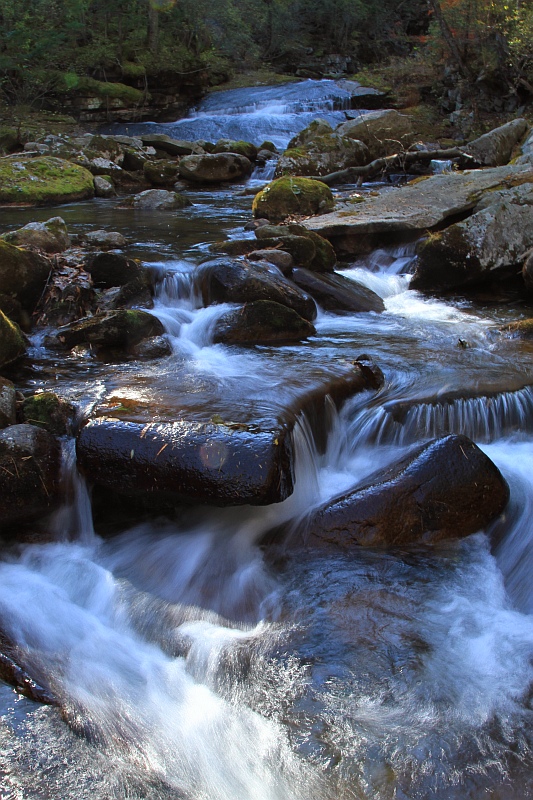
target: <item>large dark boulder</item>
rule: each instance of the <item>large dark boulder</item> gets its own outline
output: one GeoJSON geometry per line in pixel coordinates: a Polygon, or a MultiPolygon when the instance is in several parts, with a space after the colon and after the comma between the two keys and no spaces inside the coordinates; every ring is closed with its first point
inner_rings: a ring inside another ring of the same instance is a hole
{"type": "Polygon", "coordinates": [[[59,501],[60,469],[60,448],[57,441],[50,433],[35,426],[27,424],[9,426],[0,432],[0,528],[5,528],[15,523],[30,521],[53,509],[59,501]]]}
{"type": "Polygon", "coordinates": [[[51,264],[49,260],[37,253],[23,250],[0,239],[0,294],[6,295],[19,301],[24,309],[33,312],[36,305],[42,294],[51,270],[51,264]]]}
{"type": "Polygon", "coordinates": [[[374,292],[361,284],[338,274],[319,274],[303,268],[295,268],[292,272],[292,280],[301,288],[312,296],[325,310],[338,313],[343,312],[365,312],[372,311],[381,313],[385,307],[382,298],[374,292]]]}
{"type": "Polygon", "coordinates": [[[117,310],[100,313],[59,328],[56,334],[47,338],[47,345],[54,347],[69,349],[81,344],[87,344],[99,349],[113,349],[128,350],[144,339],[164,334],[164,329],[160,321],[149,313],[139,310],[116,309],[117,310]]]}
{"type": "Polygon", "coordinates": [[[258,300],[226,313],[217,321],[213,339],[215,343],[236,344],[272,344],[277,345],[300,341],[315,333],[315,329],[312,323],[298,315],[294,310],[278,303],[267,300],[258,300]]]}
{"type": "Polygon", "coordinates": [[[10,320],[1,310],[0,313],[0,367],[10,364],[26,353],[26,344],[20,330],[17,325],[10,320]]]}
{"type": "Polygon", "coordinates": [[[269,300],[291,308],[305,319],[311,321],[316,318],[316,307],[314,301],[305,293],[284,277],[276,267],[263,263],[252,263],[241,260],[220,258],[200,265],[196,271],[196,281],[200,288],[204,304],[226,302],[247,303],[259,300],[269,300]]]}
{"type": "Polygon", "coordinates": [[[492,522],[505,508],[509,497],[509,489],[497,466],[466,436],[450,435],[425,444],[384,471],[369,478],[364,485],[327,503],[312,513],[307,523],[287,544],[294,546],[347,548],[357,545],[376,547],[434,543],[443,539],[463,537],[482,529],[492,522]]]}
{"type": "Polygon", "coordinates": [[[289,440],[284,429],[276,431],[249,431],[246,426],[238,427],[221,424],[180,421],[145,425],[104,418],[91,420],[80,432],[77,442],[78,464],[90,482],[125,495],[136,496],[140,493],[156,501],[187,503],[199,502],[219,506],[253,504],[264,505],[282,501],[292,493],[293,483],[289,440]]]}
{"type": "Polygon", "coordinates": [[[140,263],[121,254],[110,252],[98,252],[89,256],[85,265],[85,270],[91,274],[93,285],[97,288],[105,289],[118,286],[123,286],[133,281],[139,280],[147,286],[150,282],[150,274],[148,269],[140,263]]]}
{"type": "Polygon", "coordinates": [[[215,154],[193,155],[182,157],[179,166],[179,174],[182,179],[196,183],[215,183],[239,180],[248,176],[252,170],[252,162],[245,156],[233,153],[219,153],[215,154]]]}
{"type": "Polygon", "coordinates": [[[307,230],[303,225],[292,223],[287,225],[266,225],[256,228],[255,232],[256,238],[262,242],[266,240],[278,241],[278,246],[280,245],[294,256],[295,261],[298,265],[306,267],[315,272],[332,272],[337,261],[336,253],[332,245],[328,240],[312,231],[307,230]],[[307,263],[297,258],[297,254],[293,253],[287,243],[295,237],[299,239],[306,238],[311,241],[314,246],[314,253],[312,257],[307,259],[307,263]]]}

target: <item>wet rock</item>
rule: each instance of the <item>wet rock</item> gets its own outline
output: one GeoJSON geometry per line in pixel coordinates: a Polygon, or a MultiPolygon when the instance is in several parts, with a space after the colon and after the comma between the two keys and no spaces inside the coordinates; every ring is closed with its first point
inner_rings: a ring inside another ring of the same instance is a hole
{"type": "Polygon", "coordinates": [[[197,183],[214,183],[239,180],[249,175],[252,170],[252,162],[244,156],[231,153],[219,153],[217,154],[194,155],[182,157],[179,166],[179,175],[185,180],[197,183]]]}
{"type": "Polygon", "coordinates": [[[12,363],[26,353],[26,344],[18,326],[6,317],[4,313],[0,311],[0,368],[12,363]]]}
{"type": "Polygon", "coordinates": [[[98,313],[91,317],[70,324],[59,329],[56,334],[47,338],[47,344],[52,347],[70,349],[81,344],[87,344],[98,349],[113,349],[126,350],[136,345],[144,339],[164,334],[164,330],[162,325],[156,317],[144,311],[119,309],[113,311],[98,313]]]}
{"type": "Polygon", "coordinates": [[[180,421],[146,425],[102,418],[91,421],[81,430],[77,440],[78,464],[90,482],[124,495],[137,496],[141,493],[155,500],[183,503],[199,502],[219,506],[252,504],[263,505],[282,501],[292,493],[293,484],[289,442],[285,431],[249,431],[246,426],[227,426],[220,420],[220,424],[180,421]]]}
{"type": "Polygon", "coordinates": [[[286,251],[270,248],[272,249],[265,249],[255,250],[248,254],[248,259],[251,261],[266,261],[276,266],[285,276],[289,276],[294,265],[294,260],[292,255],[286,251]]]}
{"type": "Polygon", "coordinates": [[[18,247],[38,249],[48,253],[56,253],[61,252],[69,247],[71,243],[64,220],[60,217],[54,217],[43,223],[35,222],[29,223],[23,227],[14,231],[4,234],[1,238],[5,241],[18,247]]]}
{"type": "Polygon", "coordinates": [[[34,252],[22,250],[0,239],[0,293],[18,300],[24,308],[32,312],[42,294],[51,270],[51,263],[44,257],[34,252]]]}
{"type": "Polygon", "coordinates": [[[97,297],[95,305],[98,312],[110,311],[117,309],[138,307],[149,308],[153,307],[153,300],[151,287],[144,277],[138,277],[118,287],[112,287],[104,291],[97,297]]]}
{"type": "Polygon", "coordinates": [[[40,392],[25,399],[22,405],[22,415],[24,422],[38,427],[57,435],[65,435],[70,429],[76,411],[73,406],[53,392],[40,392]]]}
{"type": "Polygon", "coordinates": [[[245,157],[253,162],[256,160],[258,153],[258,148],[254,145],[252,143],[241,140],[221,139],[216,142],[212,153],[234,153],[245,157]]]}
{"type": "Polygon", "coordinates": [[[114,231],[98,230],[85,233],[80,237],[84,245],[91,247],[97,247],[103,250],[107,250],[120,249],[126,246],[127,242],[126,238],[121,233],[114,231]]]}
{"type": "Polygon", "coordinates": [[[14,384],[10,381],[0,376],[0,428],[4,428],[11,425],[14,425],[16,421],[16,393],[14,384]]]}
{"type": "Polygon", "coordinates": [[[20,203],[32,205],[73,202],[94,197],[93,175],[85,168],[64,160],[52,157],[24,158],[13,156],[2,160],[0,167],[0,203],[20,203]]]}
{"type": "Polygon", "coordinates": [[[158,160],[154,161],[147,161],[143,167],[143,173],[147,182],[154,187],[172,187],[179,177],[179,163],[175,160],[158,160]]]}
{"type": "Polygon", "coordinates": [[[353,138],[340,136],[337,132],[314,137],[307,145],[286,150],[278,161],[275,173],[276,177],[284,175],[307,176],[321,176],[353,166],[362,166],[370,161],[369,150],[363,142],[353,138]]]}
{"type": "Polygon", "coordinates": [[[17,323],[24,330],[28,330],[31,321],[28,313],[23,310],[22,306],[18,300],[5,294],[0,294],[0,310],[12,321],[17,323]]]}
{"type": "Polygon", "coordinates": [[[333,196],[329,187],[319,181],[298,177],[282,177],[271,182],[255,196],[252,207],[253,215],[259,218],[266,218],[271,221],[278,222],[284,220],[290,215],[300,215],[304,216],[328,212],[332,210],[334,206],[333,196]]]}
{"type": "Polygon", "coordinates": [[[391,109],[366,112],[362,111],[356,118],[343,123],[335,129],[335,133],[343,137],[353,138],[362,142],[367,146],[369,153],[368,161],[405,150],[413,143],[415,136],[412,118],[391,109]]]}
{"type": "Polygon", "coordinates": [[[144,191],[134,196],[131,204],[133,208],[148,210],[178,210],[192,205],[189,199],[177,192],[153,189],[144,191]]]}
{"type": "Polygon", "coordinates": [[[227,312],[216,323],[213,339],[215,343],[234,344],[259,344],[266,345],[273,344],[277,345],[300,341],[316,333],[314,326],[309,321],[302,318],[293,309],[268,300],[259,300],[247,304],[240,308],[227,312]]]}
{"type": "Polygon", "coordinates": [[[109,252],[98,252],[89,256],[85,264],[85,270],[91,275],[94,287],[105,289],[124,285],[136,280],[140,280],[147,286],[150,282],[150,272],[144,265],[119,253],[109,252]]]}
{"type": "Polygon", "coordinates": [[[333,241],[336,252],[355,253],[367,252],[370,246],[383,241],[383,234],[387,234],[390,239],[419,235],[428,229],[440,226],[451,217],[471,211],[477,206],[483,196],[489,195],[492,191],[533,182],[533,166],[509,166],[435,175],[393,190],[366,197],[362,201],[352,205],[341,207],[333,213],[307,220],[302,223],[305,227],[333,241]]]}
{"type": "Polygon", "coordinates": [[[37,702],[47,704],[58,704],[49,689],[43,686],[32,678],[27,670],[21,665],[24,661],[21,648],[12,643],[9,637],[0,629],[0,679],[15,688],[16,692],[37,702]]]}
{"type": "Polygon", "coordinates": [[[522,270],[522,274],[526,287],[531,291],[533,291],[533,252],[531,252],[526,258],[524,262],[522,270]]]}
{"type": "Polygon", "coordinates": [[[0,526],[4,528],[16,523],[31,521],[50,511],[57,505],[59,498],[60,449],[56,440],[50,433],[33,425],[22,424],[11,426],[0,431],[0,526]]]}
{"type": "Polygon", "coordinates": [[[131,349],[131,354],[137,358],[144,360],[149,360],[166,357],[172,354],[172,348],[167,336],[155,336],[142,341],[131,349]]]}
{"type": "MultiPolygon", "coordinates": [[[[255,230],[256,238],[261,241],[268,239],[278,239],[280,244],[283,245],[287,236],[304,237],[310,239],[314,246],[314,255],[304,263],[303,259],[298,260],[295,255],[295,260],[299,265],[307,267],[312,270],[318,272],[332,272],[337,261],[335,250],[329,241],[323,237],[309,230],[302,225],[292,223],[287,225],[274,225],[261,226],[255,230]]],[[[290,248],[286,248],[290,253],[290,248]]]]}
{"type": "Polygon", "coordinates": [[[432,234],[417,247],[417,265],[410,287],[422,291],[437,291],[464,286],[488,280],[515,267],[523,253],[533,246],[533,184],[527,184],[516,189],[497,193],[501,202],[493,202],[464,221],[448,227],[445,231],[432,234]]]}
{"type": "Polygon", "coordinates": [[[304,319],[311,321],[316,318],[316,307],[314,301],[305,293],[284,277],[276,267],[264,264],[221,258],[201,264],[196,271],[196,278],[205,306],[214,303],[227,302],[248,303],[259,300],[269,300],[291,308],[304,319]]]}
{"type": "Polygon", "coordinates": [[[290,542],[291,546],[347,548],[357,545],[373,547],[432,544],[443,539],[464,537],[486,527],[505,509],[509,496],[509,489],[497,467],[475,444],[464,436],[450,435],[423,445],[383,472],[368,479],[363,486],[326,504],[312,513],[306,527],[290,542]]]}
{"type": "Polygon", "coordinates": [[[519,321],[512,323],[507,327],[508,332],[509,332],[513,335],[523,339],[532,340],[533,338],[533,318],[528,319],[520,320],[519,321]]]}
{"type": "Polygon", "coordinates": [[[373,311],[381,314],[385,307],[382,298],[374,292],[361,284],[338,274],[320,274],[301,268],[295,268],[292,273],[292,280],[301,288],[313,297],[323,309],[337,313],[344,312],[364,312],[373,311]]]}
{"type": "Polygon", "coordinates": [[[194,154],[201,154],[203,150],[199,143],[183,140],[176,140],[164,134],[146,134],[141,137],[144,145],[153,147],[159,150],[167,153],[172,156],[182,156],[194,154]]]}
{"type": "Polygon", "coordinates": [[[95,176],[94,183],[95,197],[106,198],[114,197],[116,193],[114,186],[111,180],[104,176],[95,176]]]}
{"type": "Polygon", "coordinates": [[[493,167],[502,166],[508,163],[512,156],[514,148],[518,145],[525,135],[529,126],[525,119],[518,118],[494,129],[469,143],[462,149],[467,153],[472,156],[483,166],[493,167]]]}

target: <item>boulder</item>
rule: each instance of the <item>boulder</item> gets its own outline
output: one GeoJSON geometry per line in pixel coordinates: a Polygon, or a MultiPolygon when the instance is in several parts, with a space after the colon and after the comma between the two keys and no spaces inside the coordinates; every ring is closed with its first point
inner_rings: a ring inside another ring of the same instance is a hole
{"type": "Polygon", "coordinates": [[[12,363],[26,353],[26,344],[18,326],[6,317],[4,313],[0,310],[0,368],[12,363]]]}
{"type": "Polygon", "coordinates": [[[0,432],[0,528],[5,529],[12,525],[31,521],[54,509],[59,501],[60,467],[61,460],[59,444],[50,433],[32,425],[22,424],[8,427],[0,432]]]}
{"type": "Polygon", "coordinates": [[[84,245],[90,247],[96,247],[105,250],[121,249],[127,245],[127,240],[123,235],[116,231],[96,230],[81,235],[81,239],[84,245]]]}
{"type": "Polygon", "coordinates": [[[270,225],[258,227],[255,231],[256,238],[260,241],[277,239],[280,245],[293,254],[295,262],[316,272],[332,272],[337,261],[335,250],[328,240],[300,225],[293,223],[286,225],[270,225]],[[314,253],[311,258],[303,259],[289,247],[284,247],[289,237],[303,237],[308,239],[314,244],[314,253]]]}
{"type": "Polygon", "coordinates": [[[124,495],[137,497],[141,494],[154,501],[187,503],[198,502],[219,506],[238,505],[266,505],[284,500],[293,492],[293,482],[289,438],[285,429],[274,431],[248,430],[246,426],[205,423],[183,421],[141,424],[105,418],[93,419],[80,431],[77,441],[78,465],[90,482],[124,495]]]}
{"type": "Polygon", "coordinates": [[[91,275],[94,287],[105,289],[124,285],[136,280],[140,280],[147,286],[150,282],[150,274],[148,269],[138,262],[119,253],[109,252],[98,252],[89,256],[85,264],[85,270],[91,275]]]}
{"type": "Polygon", "coordinates": [[[203,154],[203,148],[198,143],[184,140],[176,140],[164,134],[153,134],[144,134],[141,138],[144,145],[167,153],[172,156],[184,156],[194,154],[203,154]]]}
{"type": "Polygon", "coordinates": [[[87,199],[94,196],[93,175],[85,168],[64,160],[52,157],[22,158],[14,156],[0,161],[0,203],[16,203],[34,205],[53,203],[64,203],[87,199]]]}
{"type": "Polygon", "coordinates": [[[126,350],[136,345],[143,339],[164,334],[164,329],[160,321],[152,315],[144,311],[119,309],[113,311],[103,312],[59,328],[55,335],[47,337],[47,346],[69,349],[81,344],[86,344],[99,349],[115,349],[126,350]]]}
{"type": "Polygon", "coordinates": [[[515,148],[525,136],[529,126],[525,119],[519,118],[498,127],[470,142],[463,148],[464,152],[473,156],[480,165],[491,167],[503,166],[509,162],[515,148]]]}
{"type": "Polygon", "coordinates": [[[110,179],[104,176],[94,176],[94,185],[95,197],[106,198],[114,197],[116,193],[114,186],[110,179]]]}
{"type": "Polygon", "coordinates": [[[275,173],[276,177],[284,175],[311,176],[321,176],[353,166],[362,166],[370,161],[368,148],[364,143],[356,139],[342,136],[336,133],[331,133],[315,137],[307,145],[286,150],[278,161],[275,173]]]}
{"type": "Polygon", "coordinates": [[[229,311],[217,320],[213,339],[215,343],[252,345],[256,344],[267,345],[277,345],[300,341],[312,335],[316,332],[312,323],[298,315],[292,308],[267,300],[259,300],[246,304],[240,308],[229,311]]]}
{"type": "Polygon", "coordinates": [[[335,212],[307,220],[302,223],[308,230],[312,230],[333,241],[336,251],[350,254],[366,252],[383,241],[383,235],[387,234],[389,239],[419,236],[428,229],[440,226],[451,217],[472,211],[484,195],[488,196],[496,190],[533,182],[533,166],[510,166],[439,174],[414,181],[404,186],[366,197],[360,202],[339,208],[335,212]]]}
{"type": "Polygon", "coordinates": [[[143,172],[145,180],[151,185],[156,188],[163,187],[172,187],[178,179],[180,174],[179,162],[176,160],[167,160],[162,159],[154,161],[147,161],[143,167],[143,172]]]}
{"type": "Polygon", "coordinates": [[[525,319],[512,323],[507,327],[507,331],[518,338],[529,340],[533,340],[533,317],[528,319],[525,319]]]}
{"type": "Polygon", "coordinates": [[[178,210],[192,205],[189,199],[177,192],[173,192],[164,190],[152,189],[141,192],[134,196],[131,203],[132,207],[145,210],[178,210]]]}
{"type": "Polygon", "coordinates": [[[51,269],[51,263],[44,257],[37,253],[20,249],[0,239],[0,293],[6,295],[19,301],[24,308],[32,313],[45,288],[51,269]]]}
{"type": "Polygon", "coordinates": [[[55,392],[40,392],[25,399],[22,405],[22,415],[24,422],[39,427],[59,436],[67,434],[71,427],[75,414],[74,406],[61,398],[55,392]]]}
{"type": "Polygon", "coordinates": [[[368,162],[383,156],[390,155],[407,149],[415,141],[415,132],[412,118],[396,111],[388,109],[389,110],[363,111],[355,119],[349,120],[337,127],[335,131],[338,135],[358,140],[364,143],[368,149],[368,162]]]}
{"type": "Polygon", "coordinates": [[[172,354],[172,347],[167,336],[163,335],[148,338],[133,347],[131,352],[136,359],[149,360],[166,357],[172,354]]]}
{"type": "Polygon", "coordinates": [[[0,376],[0,428],[4,428],[11,425],[14,425],[16,421],[16,392],[14,384],[10,381],[0,376]]]}
{"type": "Polygon", "coordinates": [[[486,527],[505,509],[509,496],[509,488],[496,466],[471,440],[461,435],[450,435],[422,445],[384,471],[369,478],[364,485],[325,504],[312,513],[306,524],[290,542],[290,546],[349,548],[358,545],[373,547],[431,544],[444,539],[464,537],[486,527]]]}
{"type": "Polygon", "coordinates": [[[320,306],[326,310],[337,313],[348,312],[364,312],[373,311],[381,314],[385,307],[382,298],[374,292],[361,284],[338,274],[318,274],[303,268],[295,268],[292,272],[292,279],[294,283],[313,297],[320,306]]]}
{"type": "Polygon", "coordinates": [[[308,145],[314,139],[319,136],[330,134],[334,133],[332,126],[325,120],[321,118],[317,118],[310,123],[307,127],[302,130],[291,139],[288,144],[287,149],[290,150],[308,145]]]}
{"type": "Polygon", "coordinates": [[[265,261],[277,267],[286,277],[289,276],[294,265],[294,258],[289,252],[282,250],[272,248],[266,249],[255,250],[248,254],[248,259],[251,261],[265,261]]]}
{"type": "Polygon", "coordinates": [[[265,218],[278,223],[290,215],[301,215],[305,216],[327,212],[332,210],[334,206],[333,196],[329,187],[322,182],[300,177],[282,177],[271,182],[255,196],[252,207],[253,215],[258,218],[265,218]]]}
{"type": "Polygon", "coordinates": [[[182,157],[179,166],[179,175],[185,180],[196,183],[215,183],[239,180],[248,176],[252,170],[252,162],[244,156],[232,153],[219,153],[217,154],[194,155],[182,157]]]}
{"type": "Polygon", "coordinates": [[[498,192],[499,202],[494,202],[462,222],[452,225],[443,231],[432,234],[418,245],[416,268],[410,286],[421,291],[441,291],[489,280],[501,273],[515,267],[523,253],[533,246],[533,184],[527,184],[516,190],[509,190],[507,197],[505,192],[498,192]]]}
{"type": "Polygon", "coordinates": [[[253,162],[256,160],[258,153],[258,148],[254,145],[252,143],[241,140],[221,139],[216,142],[212,153],[235,153],[239,155],[244,156],[248,159],[253,162]]]}
{"type": "Polygon", "coordinates": [[[292,309],[304,319],[311,321],[316,318],[316,307],[314,301],[305,293],[284,277],[275,266],[258,263],[220,258],[203,264],[196,269],[195,280],[200,289],[204,305],[223,302],[248,303],[259,300],[269,300],[292,309]]]}
{"type": "Polygon", "coordinates": [[[19,247],[39,249],[48,253],[56,253],[61,252],[69,247],[71,243],[67,230],[66,224],[61,217],[54,217],[43,223],[35,222],[30,223],[19,229],[4,234],[1,238],[9,243],[19,247]]]}

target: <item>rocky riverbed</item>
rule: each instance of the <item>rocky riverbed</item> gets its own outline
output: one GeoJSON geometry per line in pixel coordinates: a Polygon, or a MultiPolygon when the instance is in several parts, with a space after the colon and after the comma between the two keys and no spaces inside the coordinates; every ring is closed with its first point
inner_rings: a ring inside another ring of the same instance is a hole
{"type": "MultiPolygon", "coordinates": [[[[0,463],[2,555],[0,566],[0,675],[30,700],[6,699],[0,735],[6,759],[0,765],[9,790],[29,799],[37,755],[45,751],[62,797],[315,798],[379,797],[529,797],[532,754],[529,704],[533,598],[529,588],[533,355],[531,344],[532,166],[528,123],[519,118],[470,143],[423,142],[416,136],[416,121],[389,109],[360,112],[361,92],[354,84],[305,81],[299,97],[292,85],[278,129],[287,132],[271,142],[273,95],[255,109],[254,134],[234,97],[164,130],[148,122],[134,130],[11,143],[16,150],[2,161],[4,207],[0,243],[0,463]],[[181,138],[182,131],[217,130],[231,116],[234,139],[181,138]],[[440,175],[428,155],[455,152],[440,175]],[[66,750],[76,752],[78,775],[60,764],[66,750]],[[382,173],[366,183],[362,171],[381,160],[382,173]],[[394,142],[408,158],[400,175],[394,142]]],[[[51,791],[46,771],[39,773],[39,792],[51,791]]]]}

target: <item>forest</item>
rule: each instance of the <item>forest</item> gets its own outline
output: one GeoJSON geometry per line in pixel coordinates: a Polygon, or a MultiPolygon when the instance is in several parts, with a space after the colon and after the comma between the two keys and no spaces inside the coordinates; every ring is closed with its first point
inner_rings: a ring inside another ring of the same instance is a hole
{"type": "Polygon", "coordinates": [[[164,69],[187,76],[201,72],[205,85],[221,83],[236,72],[268,66],[272,71],[310,77],[325,77],[330,72],[349,74],[396,59],[426,63],[434,70],[434,82],[446,77],[468,84],[473,95],[481,84],[496,93],[528,98],[533,92],[533,4],[497,0],[317,0],[0,0],[0,95],[4,103],[61,104],[61,95],[87,85],[87,80],[114,81],[137,87],[164,69]]]}

